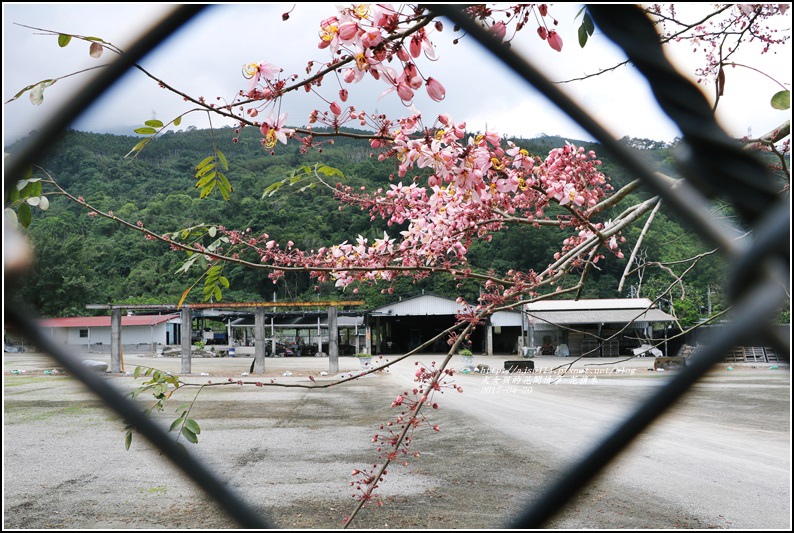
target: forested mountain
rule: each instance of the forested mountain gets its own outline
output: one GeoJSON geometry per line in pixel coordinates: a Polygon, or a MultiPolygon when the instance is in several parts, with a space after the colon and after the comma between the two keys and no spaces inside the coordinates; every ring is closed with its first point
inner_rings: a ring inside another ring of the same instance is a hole
{"type": "MultiPolygon", "coordinates": [[[[267,233],[279,241],[293,240],[297,247],[310,249],[355,239],[358,234],[371,238],[398,232],[354,207],[340,208],[328,190],[320,187],[298,193],[286,186],[273,197],[261,198],[265,188],[304,164],[324,163],[345,173],[347,186],[388,186],[396,169],[389,163],[379,163],[366,142],[342,138],[302,155],[299,144],[279,145],[273,153],[263,150],[259,132],[249,128],[237,134],[230,128],[215,130],[192,130],[161,135],[134,156],[124,157],[141,138],[137,137],[69,131],[40,166],[72,195],[84,197],[88,203],[160,234],[203,223],[235,229],[251,228],[255,234],[267,233]],[[213,142],[229,159],[228,177],[234,189],[229,202],[216,193],[200,200],[194,176],[197,163],[212,153],[213,142]]],[[[52,197],[48,212],[36,210],[32,224],[25,230],[35,247],[36,266],[17,296],[34,303],[45,316],[87,315],[86,303],[176,303],[198,275],[175,274],[186,256],[110,220],[87,216],[86,210],[67,199],[52,197]]],[[[521,227],[498,233],[491,242],[477,242],[469,253],[473,267],[481,270],[544,269],[565,238],[559,229],[521,227]]],[[[280,299],[301,300],[351,298],[328,284],[319,286],[305,274],[288,274],[274,286],[264,271],[231,265],[224,271],[232,286],[224,294],[224,302],[280,299]]],[[[707,251],[698,238],[663,208],[657,215],[643,246],[647,261],[679,261],[707,251]]],[[[704,258],[671,293],[679,312],[687,311],[692,320],[707,306],[707,291],[717,307],[723,274],[718,254],[704,258]]],[[[446,275],[421,280],[397,279],[393,294],[381,294],[383,286],[361,287],[357,295],[371,307],[424,291],[476,300],[478,288],[474,282],[459,284],[446,275]]],[[[640,279],[634,274],[619,295],[616,289],[627,260],[609,255],[592,270],[584,297],[624,297],[636,294],[640,279]]],[[[644,271],[640,295],[652,298],[675,280],[668,271],[651,266],[644,271]]],[[[669,145],[643,139],[627,139],[664,170],[671,173],[669,145]]],[[[542,157],[566,141],[556,136],[513,142],[542,157]]],[[[631,178],[601,154],[598,146],[573,141],[599,153],[605,173],[617,189],[631,178]]],[[[642,222],[624,232],[627,241],[622,247],[627,258],[642,228],[642,222]]],[[[618,205],[617,212],[650,193],[641,190],[618,205]]],[[[201,290],[193,291],[187,301],[201,301],[201,290]]],[[[680,274],[688,264],[671,267],[680,274]]],[[[13,152],[24,140],[5,149],[13,152]]]]}

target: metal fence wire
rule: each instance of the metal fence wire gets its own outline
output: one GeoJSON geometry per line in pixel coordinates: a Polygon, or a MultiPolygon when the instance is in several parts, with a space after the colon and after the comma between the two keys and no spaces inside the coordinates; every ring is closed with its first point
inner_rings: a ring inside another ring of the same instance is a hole
{"type": "MultiPolygon", "coordinates": [[[[594,137],[609,155],[652,189],[692,225],[705,241],[719,248],[733,267],[728,287],[735,318],[731,328],[726,328],[710,345],[699,351],[687,366],[574,465],[561,475],[512,522],[503,527],[519,529],[542,527],[639,435],[695,384],[733,346],[751,342],[772,346],[788,360],[791,342],[786,332],[770,326],[787,293],[790,269],[790,209],[787,197],[782,199],[775,185],[777,179],[763,164],[723,131],[715,120],[710,105],[698,88],[681,76],[665,58],[656,30],[639,7],[630,5],[589,5],[590,14],[605,36],[617,44],[648,81],[662,109],[677,124],[683,134],[680,171],[685,178],[672,189],[632,149],[618,142],[596,121],[517,53],[501,44],[465,14],[459,5],[427,5],[428,10],[451,20],[557,105],[594,137]],[[752,232],[752,242],[735,241],[724,224],[709,216],[708,202],[719,195],[733,206],[752,232]]],[[[5,319],[67,370],[152,443],[245,529],[265,529],[273,526],[182,447],[176,444],[166,431],[144,415],[138,406],[81,364],[44,334],[33,321],[34,312],[9,305],[14,272],[5,272],[5,319]]],[[[181,5],[141,37],[137,43],[88,84],[20,152],[9,157],[4,168],[4,186],[7,191],[21,178],[22,170],[44,155],[70,123],[143,57],[208,6],[204,5],[181,5]]]]}

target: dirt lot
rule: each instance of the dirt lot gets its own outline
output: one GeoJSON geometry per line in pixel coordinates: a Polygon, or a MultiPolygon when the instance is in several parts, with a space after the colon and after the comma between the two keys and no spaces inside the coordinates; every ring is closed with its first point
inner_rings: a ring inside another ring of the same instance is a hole
{"type": "MultiPolygon", "coordinates": [[[[427,415],[441,430],[419,429],[412,445],[422,456],[391,468],[379,492],[385,505],[366,507],[353,526],[361,529],[456,528],[479,529],[500,527],[523,506],[537,498],[548,482],[620,421],[638,401],[664,383],[671,373],[651,372],[652,360],[639,359],[602,368],[582,365],[605,360],[578,362],[574,374],[543,382],[504,382],[506,375],[472,374],[455,376],[464,394],[447,390],[437,400],[442,408],[427,415]]],[[[720,528],[787,529],[791,527],[790,376],[787,366],[757,365],[720,366],[662,421],[644,433],[596,483],[586,488],[549,526],[555,528],[720,528]]],[[[4,529],[234,528],[238,525],[139,437],[125,452],[121,422],[69,376],[43,374],[53,363],[36,354],[4,354],[4,529]]],[[[389,403],[411,383],[415,365],[406,362],[385,373],[326,390],[243,387],[225,387],[201,393],[193,412],[202,427],[199,444],[189,447],[246,500],[280,528],[336,528],[352,509],[351,472],[377,461],[372,436],[393,413],[389,403]]],[[[326,358],[267,359],[268,375],[280,381],[306,381],[328,367],[326,358]]],[[[248,369],[250,358],[194,360],[191,381],[237,378],[248,369]]],[[[126,356],[126,370],[140,363],[178,372],[179,360],[126,356]]],[[[553,376],[544,370],[560,364],[558,358],[537,358],[535,377],[553,376]]],[[[130,375],[106,378],[123,390],[131,390],[136,383],[130,375]]],[[[502,369],[504,358],[475,358],[475,362],[502,369]]],[[[359,363],[353,358],[341,358],[342,371],[354,371],[359,363]]],[[[172,400],[173,406],[193,397],[179,391],[172,400]]],[[[423,356],[418,359],[428,365],[433,358],[423,356]]]]}

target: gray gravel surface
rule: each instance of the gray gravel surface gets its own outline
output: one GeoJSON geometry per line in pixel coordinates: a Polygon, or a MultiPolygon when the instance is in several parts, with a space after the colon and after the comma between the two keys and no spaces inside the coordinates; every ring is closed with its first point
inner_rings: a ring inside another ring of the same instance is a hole
{"type": "MultiPolygon", "coordinates": [[[[464,392],[447,389],[436,398],[441,408],[427,413],[429,424],[418,429],[411,447],[422,455],[391,467],[379,491],[383,506],[367,505],[353,526],[368,529],[500,528],[527,503],[536,500],[550,481],[612,428],[645,396],[664,384],[670,373],[647,372],[651,359],[614,364],[627,372],[602,374],[578,362],[574,372],[553,383],[531,381],[544,375],[509,377],[530,382],[504,382],[504,374],[457,374],[454,381],[464,392]]],[[[790,375],[787,367],[736,365],[732,372],[721,365],[661,421],[647,431],[595,482],[584,489],[548,526],[555,528],[722,528],[789,529],[791,525],[790,375]]],[[[4,354],[4,529],[200,529],[237,527],[237,523],[138,436],[129,451],[124,450],[122,422],[71,377],[42,374],[52,363],[37,354],[4,354]]],[[[413,387],[414,363],[405,361],[388,372],[325,390],[227,386],[202,391],[192,411],[202,428],[198,445],[188,445],[238,494],[280,527],[286,529],[338,528],[354,506],[351,472],[378,461],[372,435],[395,414],[390,405],[395,396],[413,387]]],[[[268,359],[266,380],[305,382],[327,367],[327,359],[268,359]]],[[[197,360],[190,381],[243,379],[251,358],[197,360]]],[[[142,364],[178,371],[180,361],[128,355],[126,369],[142,364]]],[[[196,393],[177,391],[159,420],[167,427],[176,406],[196,393]]],[[[137,383],[131,376],[107,376],[120,390],[130,391],[137,383]]],[[[475,363],[500,368],[505,358],[476,358],[475,363]]],[[[343,372],[355,371],[358,364],[352,357],[340,359],[343,372]]],[[[536,368],[550,368],[561,360],[538,358],[536,368]]],[[[417,359],[427,365],[435,358],[422,356],[417,359]]]]}

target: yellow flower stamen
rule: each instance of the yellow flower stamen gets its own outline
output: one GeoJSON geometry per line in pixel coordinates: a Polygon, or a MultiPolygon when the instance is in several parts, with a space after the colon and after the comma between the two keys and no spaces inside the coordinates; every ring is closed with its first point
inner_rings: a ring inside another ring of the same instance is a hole
{"type": "Polygon", "coordinates": [[[363,53],[355,55],[356,64],[358,69],[364,71],[369,70],[370,65],[366,57],[363,53]]]}
{"type": "Polygon", "coordinates": [[[276,146],[277,142],[277,138],[275,132],[275,130],[271,128],[268,132],[265,138],[265,147],[270,149],[276,146]]]}
{"type": "Polygon", "coordinates": [[[368,15],[370,6],[369,4],[358,4],[354,6],[353,13],[357,18],[362,19],[368,15]]]}
{"type": "Polygon", "coordinates": [[[256,63],[249,63],[243,66],[243,68],[245,76],[249,78],[253,77],[258,71],[260,66],[256,63]]]}
{"type": "Polygon", "coordinates": [[[323,27],[320,35],[321,39],[327,42],[332,41],[338,31],[338,27],[334,25],[329,25],[324,27],[323,27]]]}

